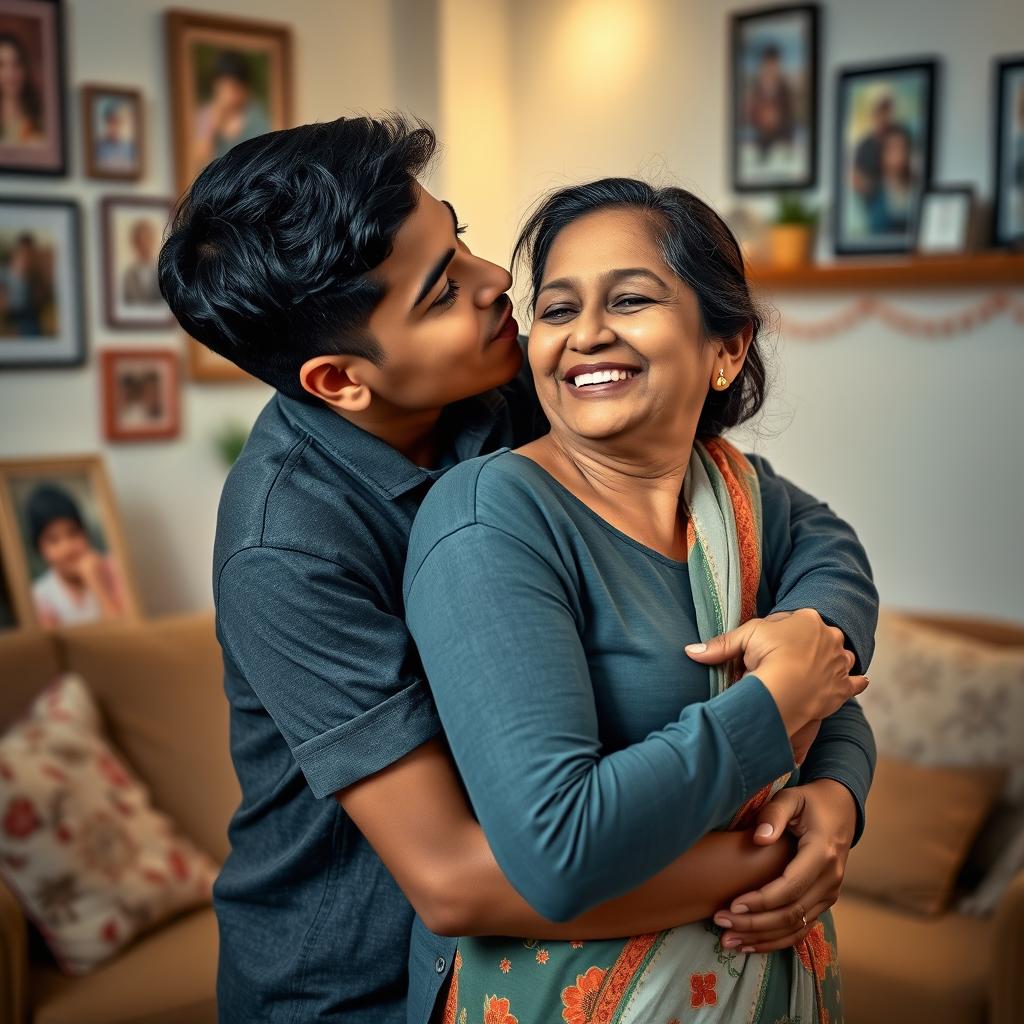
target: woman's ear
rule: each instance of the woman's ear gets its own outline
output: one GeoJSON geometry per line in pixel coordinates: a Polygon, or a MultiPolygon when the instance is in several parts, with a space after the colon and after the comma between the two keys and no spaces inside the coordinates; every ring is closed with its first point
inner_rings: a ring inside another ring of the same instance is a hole
{"type": "Polygon", "coordinates": [[[324,355],[312,358],[302,365],[299,372],[300,382],[304,390],[340,411],[353,413],[365,411],[372,399],[372,393],[361,377],[353,357],[342,355],[324,355]]]}
{"type": "Polygon", "coordinates": [[[748,321],[742,330],[730,338],[715,339],[715,358],[712,370],[712,387],[716,390],[725,390],[736,378],[742,369],[748,351],[753,338],[753,324],[748,321]],[[720,383],[724,378],[725,384],[720,383]]]}

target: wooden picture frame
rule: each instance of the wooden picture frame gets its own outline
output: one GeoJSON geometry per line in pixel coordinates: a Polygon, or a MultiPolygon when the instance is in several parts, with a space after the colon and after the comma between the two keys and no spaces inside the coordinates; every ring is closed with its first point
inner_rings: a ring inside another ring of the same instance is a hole
{"type": "Polygon", "coordinates": [[[814,188],[818,178],[819,41],[820,5],[813,3],[741,11],[730,18],[729,61],[731,107],[730,130],[730,163],[733,190],[741,193],[814,188]],[[762,93],[758,104],[758,75],[768,73],[769,83],[761,83],[762,93]],[[756,166],[771,162],[774,149],[774,167],[756,166]],[[755,59],[761,63],[759,68],[753,67],[755,59]]]}
{"type": "Polygon", "coordinates": [[[82,278],[82,255],[79,205],[75,200],[12,196],[0,198],[0,282],[17,275],[20,283],[16,290],[5,283],[0,304],[0,371],[19,369],[67,368],[85,363],[87,314],[82,278]],[[12,291],[20,293],[20,301],[12,300],[12,291]]]}
{"type": "Polygon", "coordinates": [[[0,555],[3,559],[19,624],[48,628],[78,625],[110,618],[128,621],[141,617],[138,592],[113,493],[102,457],[95,454],[49,458],[0,460],[0,555]],[[72,575],[84,561],[91,563],[87,575],[95,581],[84,588],[81,602],[60,582],[70,563],[72,575]],[[64,531],[54,564],[46,561],[47,530],[64,531]],[[103,611],[103,601],[113,601],[117,611],[103,611]],[[95,596],[100,589],[105,596],[101,600],[95,596]],[[77,530],[82,534],[67,538],[77,530]]]}
{"type": "Polygon", "coordinates": [[[995,98],[994,106],[993,187],[993,241],[997,247],[1024,248],[1024,156],[1018,155],[1018,151],[1024,152],[1024,54],[996,57],[993,63],[995,98]]]}
{"type": "Polygon", "coordinates": [[[90,83],[81,85],[81,112],[83,147],[83,162],[86,176],[97,180],[139,181],[145,174],[145,117],[143,96],[140,90],[118,86],[90,83]],[[113,137],[106,139],[97,132],[97,123],[101,121],[116,129],[119,119],[126,118],[131,130],[124,139],[113,137]]]}
{"type": "Polygon", "coordinates": [[[922,195],[919,207],[915,232],[915,252],[921,256],[946,256],[962,254],[970,250],[974,241],[975,216],[976,208],[974,187],[969,185],[945,185],[929,187],[922,195]]]}
{"type": "MultiPolygon", "coordinates": [[[[293,125],[292,31],[289,25],[173,9],[166,13],[167,57],[170,79],[173,148],[178,192],[182,194],[209,160],[246,138],[293,125]]],[[[247,373],[190,338],[188,363],[192,379],[206,381],[253,381],[247,373]]]]}
{"type": "Polygon", "coordinates": [[[169,440],[179,436],[181,427],[179,368],[179,354],[173,349],[139,348],[106,348],[101,354],[101,401],[105,439],[115,442],[169,440]]]}
{"type": "Polygon", "coordinates": [[[20,122],[18,142],[0,144],[0,173],[59,177],[67,174],[67,122],[66,111],[64,9],[63,0],[0,0],[0,47],[10,52],[0,55],[0,59],[15,61],[22,68],[25,84],[22,96],[18,101],[20,122]]]}
{"type": "Polygon", "coordinates": [[[173,210],[173,203],[168,199],[122,195],[107,195],[101,201],[100,210],[102,231],[105,323],[111,328],[138,331],[174,328],[176,320],[160,294],[156,273],[158,252],[173,210]],[[136,248],[135,261],[129,264],[125,259],[131,246],[136,248]]]}
{"type": "Polygon", "coordinates": [[[876,64],[842,68],[837,72],[834,165],[834,188],[833,247],[836,255],[908,253],[912,251],[920,197],[931,183],[935,137],[935,115],[938,61],[931,57],[897,64],[876,64]],[[882,145],[902,148],[906,165],[903,181],[897,181],[891,191],[887,186],[881,169],[896,161],[882,158],[882,145]],[[853,120],[860,120],[861,133],[854,145],[851,128],[853,120]],[[906,108],[918,119],[909,127],[904,121],[906,108]],[[863,131],[865,115],[874,121],[870,131],[863,131]],[[873,174],[865,173],[870,163],[873,174]]]}

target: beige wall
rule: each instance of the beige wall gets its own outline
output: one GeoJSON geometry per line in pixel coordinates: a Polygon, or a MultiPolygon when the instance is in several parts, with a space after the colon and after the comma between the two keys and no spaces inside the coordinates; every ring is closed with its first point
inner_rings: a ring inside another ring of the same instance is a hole
{"type": "MultiPolygon", "coordinates": [[[[221,0],[208,8],[295,25],[297,112],[301,120],[328,119],[352,109],[411,108],[437,125],[446,145],[430,186],[452,200],[471,229],[467,239],[481,254],[504,261],[525,207],[545,188],[610,173],[678,180],[721,208],[730,206],[726,159],[726,13],[734,4],[703,0],[294,0],[285,6],[265,0],[221,0]]],[[[741,437],[807,490],[826,498],[856,525],[871,555],[884,600],[901,605],[982,612],[1024,619],[1024,554],[1014,527],[1024,500],[1022,456],[1024,355],[1020,326],[1004,319],[967,336],[928,342],[906,338],[873,323],[820,343],[778,342],[774,396],[758,434],[741,437]]],[[[210,435],[227,417],[251,422],[268,395],[264,387],[185,384],[183,439],[168,444],[106,445],[100,437],[95,359],[82,370],[8,373],[0,377],[0,456],[101,450],[111,466],[148,612],[207,606],[214,513],[224,471],[210,448],[210,435]]],[[[834,70],[840,64],[932,53],[943,55],[936,174],[939,181],[968,181],[990,194],[990,60],[993,54],[1024,51],[1024,20],[1011,0],[865,0],[842,4],[824,3],[824,126],[830,131],[834,70]]],[[[141,86],[147,98],[150,170],[147,180],[128,190],[141,195],[170,195],[171,176],[161,0],[70,0],[68,78],[74,104],[82,81],[108,81],[141,86]]],[[[3,194],[74,195],[84,205],[86,291],[91,349],[138,342],[181,346],[177,332],[144,335],[109,331],[100,321],[96,205],[106,186],[82,180],[77,118],[71,118],[72,177],[62,182],[9,178],[0,182],[3,194]]],[[[778,297],[783,314],[808,320],[840,308],[852,296],[778,297]]],[[[957,306],[983,293],[891,295],[899,305],[924,313],[957,306]]],[[[822,146],[822,181],[830,180],[831,146],[822,146]]]]}

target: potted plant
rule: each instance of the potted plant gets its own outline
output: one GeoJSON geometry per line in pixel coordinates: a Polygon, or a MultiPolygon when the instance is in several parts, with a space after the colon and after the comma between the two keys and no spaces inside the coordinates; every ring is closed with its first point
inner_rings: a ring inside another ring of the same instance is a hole
{"type": "Polygon", "coordinates": [[[774,224],[770,228],[769,239],[770,263],[776,267],[795,267],[807,265],[811,260],[814,232],[818,216],[817,212],[806,205],[799,194],[785,191],[778,196],[778,210],[774,224]]]}

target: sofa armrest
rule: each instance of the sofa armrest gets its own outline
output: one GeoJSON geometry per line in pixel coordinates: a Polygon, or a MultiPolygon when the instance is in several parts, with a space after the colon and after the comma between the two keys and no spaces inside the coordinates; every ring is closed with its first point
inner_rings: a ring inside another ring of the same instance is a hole
{"type": "Polygon", "coordinates": [[[1024,868],[1012,880],[995,911],[992,952],[992,972],[990,986],[991,1008],[990,1024],[1013,1024],[1020,1020],[1021,1008],[1024,1004],[1024,975],[1021,970],[1024,959],[1024,868]]]}
{"type": "Polygon", "coordinates": [[[28,985],[28,944],[27,923],[19,904],[14,895],[1,878],[0,880],[0,1024],[25,1024],[27,1011],[28,985]]]}

